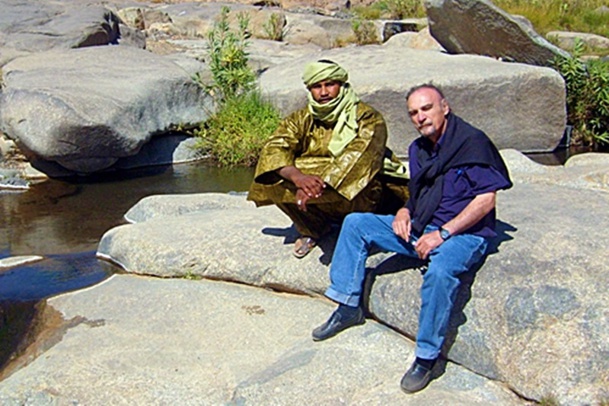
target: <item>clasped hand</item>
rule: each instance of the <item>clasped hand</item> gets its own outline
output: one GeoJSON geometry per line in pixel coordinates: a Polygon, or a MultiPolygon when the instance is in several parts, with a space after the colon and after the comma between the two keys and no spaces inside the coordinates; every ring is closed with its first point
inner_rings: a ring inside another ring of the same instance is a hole
{"type": "Polygon", "coordinates": [[[307,175],[303,174],[294,178],[293,181],[297,188],[296,197],[296,204],[301,211],[307,211],[306,206],[307,201],[312,198],[320,198],[325,187],[325,182],[320,177],[313,175],[307,175]]]}
{"type": "MultiPolygon", "coordinates": [[[[437,230],[432,232],[422,235],[413,245],[420,259],[427,259],[431,251],[442,244],[443,240],[437,230]]],[[[409,210],[405,208],[401,208],[396,214],[392,224],[393,231],[398,236],[408,242],[410,241],[410,236],[412,224],[409,210]]]]}

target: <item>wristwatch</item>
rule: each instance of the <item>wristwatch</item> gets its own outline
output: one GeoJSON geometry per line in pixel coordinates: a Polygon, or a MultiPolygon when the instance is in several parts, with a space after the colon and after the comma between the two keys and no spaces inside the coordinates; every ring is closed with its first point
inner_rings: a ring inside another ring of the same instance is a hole
{"type": "Polygon", "coordinates": [[[441,238],[445,241],[446,240],[451,237],[451,235],[449,231],[441,227],[439,230],[441,238]]]}

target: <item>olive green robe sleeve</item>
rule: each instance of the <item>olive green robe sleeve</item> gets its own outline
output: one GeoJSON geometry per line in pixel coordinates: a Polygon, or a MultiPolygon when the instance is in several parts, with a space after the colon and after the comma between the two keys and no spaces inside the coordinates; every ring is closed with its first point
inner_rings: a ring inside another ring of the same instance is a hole
{"type": "Polygon", "coordinates": [[[286,166],[295,166],[296,157],[301,155],[304,148],[304,141],[313,120],[305,109],[294,112],[282,121],[277,129],[269,139],[262,150],[259,158],[254,177],[255,182],[263,184],[272,184],[283,180],[275,171],[286,166]]]}

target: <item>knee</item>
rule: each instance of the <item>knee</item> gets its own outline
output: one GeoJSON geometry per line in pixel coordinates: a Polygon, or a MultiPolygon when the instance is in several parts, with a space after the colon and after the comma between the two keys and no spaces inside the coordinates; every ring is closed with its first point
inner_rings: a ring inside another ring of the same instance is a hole
{"type": "Polygon", "coordinates": [[[373,214],[371,213],[354,212],[347,215],[344,220],[342,227],[341,232],[348,232],[352,231],[359,230],[363,224],[367,223],[368,219],[373,214]]]}
{"type": "Polygon", "coordinates": [[[448,286],[458,284],[459,282],[458,278],[455,273],[449,267],[439,266],[430,266],[423,276],[424,280],[428,283],[431,283],[435,286],[448,286]]]}

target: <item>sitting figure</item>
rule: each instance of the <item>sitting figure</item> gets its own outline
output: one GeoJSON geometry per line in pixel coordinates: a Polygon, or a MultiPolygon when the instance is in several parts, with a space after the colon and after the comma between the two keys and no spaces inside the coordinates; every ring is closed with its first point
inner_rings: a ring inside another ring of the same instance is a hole
{"type": "Polygon", "coordinates": [[[386,148],[387,131],[385,122],[381,114],[360,100],[348,82],[348,74],[342,67],[332,61],[322,60],[307,65],[303,77],[304,82],[308,90],[308,106],[287,116],[269,139],[262,150],[248,198],[259,206],[273,203],[291,219],[300,235],[295,244],[294,255],[300,259],[308,254],[318,241],[331,230],[332,224],[340,224],[347,214],[353,212],[395,212],[407,199],[405,166],[386,148]]]}
{"type": "Polygon", "coordinates": [[[409,117],[421,135],[409,147],[410,184],[410,196],[407,204],[394,215],[377,215],[369,213],[356,213],[348,215],[344,221],[333,256],[330,272],[331,283],[325,295],[340,305],[324,324],[314,330],[312,334],[315,341],[325,340],[352,326],[363,324],[365,320],[362,304],[362,295],[366,274],[365,263],[371,249],[396,253],[428,261],[421,288],[421,303],[415,353],[416,359],[402,379],[401,388],[408,393],[419,391],[427,385],[431,376],[431,370],[440,354],[460,281],[458,276],[470,269],[484,257],[489,239],[495,236],[495,205],[496,191],[512,187],[507,169],[495,146],[484,133],[450,112],[449,106],[441,91],[432,84],[424,84],[410,90],[406,98],[409,117]]]}

